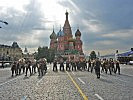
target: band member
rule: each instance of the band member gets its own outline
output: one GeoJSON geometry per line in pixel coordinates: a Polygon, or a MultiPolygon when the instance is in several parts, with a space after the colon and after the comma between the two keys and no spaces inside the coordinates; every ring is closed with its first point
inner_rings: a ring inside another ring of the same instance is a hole
{"type": "Polygon", "coordinates": [[[116,61],[116,68],[115,73],[116,73],[118,69],[118,73],[120,76],[120,65],[119,61],[116,61]]]}
{"type": "Polygon", "coordinates": [[[66,62],[66,70],[68,70],[68,68],[70,72],[70,61],[68,59],[66,62]]]}
{"type": "Polygon", "coordinates": [[[83,59],[82,64],[82,70],[85,70],[87,68],[87,64],[85,59],[83,59]]]}
{"type": "Polygon", "coordinates": [[[14,76],[14,73],[16,73],[16,62],[12,62],[14,63],[11,65],[12,77],[14,76]]]}
{"type": "Polygon", "coordinates": [[[72,71],[75,70],[76,72],[76,63],[73,59],[71,63],[72,67],[72,71]]]}
{"type": "Polygon", "coordinates": [[[105,68],[106,64],[105,66],[106,60],[107,59],[103,59],[103,61],[101,61],[101,65],[102,69],[101,68],[101,73],[105,71],[105,68]]]}
{"type": "Polygon", "coordinates": [[[80,61],[78,60],[76,60],[76,64],[77,70],[80,70],[80,61]]]}
{"type": "Polygon", "coordinates": [[[100,69],[101,63],[98,58],[97,58],[95,62],[95,72],[97,76],[97,78],[100,78],[100,69]]]}
{"type": "Polygon", "coordinates": [[[16,65],[16,76],[21,72],[20,65],[19,67],[19,62],[17,60],[16,65]]]}
{"type": "Polygon", "coordinates": [[[28,70],[29,68],[30,75],[30,77],[32,73],[31,72],[31,61],[29,59],[26,63],[26,75],[24,76],[27,76],[28,70]]]}
{"type": "Polygon", "coordinates": [[[108,62],[108,67],[110,74],[111,76],[112,74],[112,63],[111,58],[108,62]]]}
{"type": "Polygon", "coordinates": [[[53,71],[58,71],[57,66],[57,60],[54,60],[53,65],[53,71]]]}
{"type": "Polygon", "coordinates": [[[38,73],[39,75],[37,76],[43,76],[44,74],[44,70],[46,74],[47,69],[46,60],[47,59],[43,58],[41,59],[40,59],[37,65],[38,69],[38,73]]]}
{"type": "Polygon", "coordinates": [[[91,66],[92,64],[91,69],[91,73],[92,73],[94,68],[95,62],[94,58],[91,63],[92,63],[91,66]]]}
{"type": "Polygon", "coordinates": [[[62,58],[60,61],[60,71],[63,70],[64,72],[64,62],[62,58]]]}
{"type": "Polygon", "coordinates": [[[115,74],[115,70],[113,58],[111,61],[112,70],[115,74]]]}
{"type": "Polygon", "coordinates": [[[88,60],[88,72],[91,70],[89,70],[91,67],[91,60],[88,60]]]}
{"type": "Polygon", "coordinates": [[[36,60],[34,58],[32,61],[32,74],[35,74],[36,72],[36,65],[37,67],[36,60]]]}

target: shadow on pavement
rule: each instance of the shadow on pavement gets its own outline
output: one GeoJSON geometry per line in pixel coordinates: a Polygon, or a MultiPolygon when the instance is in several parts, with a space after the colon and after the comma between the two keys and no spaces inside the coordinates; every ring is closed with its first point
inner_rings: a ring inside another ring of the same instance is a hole
{"type": "Polygon", "coordinates": [[[123,76],[133,78],[133,76],[128,75],[124,74],[120,74],[119,76],[123,76]]]}
{"type": "Polygon", "coordinates": [[[108,83],[113,84],[113,82],[109,80],[99,78],[101,79],[98,80],[108,83]]]}
{"type": "Polygon", "coordinates": [[[26,76],[23,78],[23,80],[28,79],[30,78],[26,76]]]}

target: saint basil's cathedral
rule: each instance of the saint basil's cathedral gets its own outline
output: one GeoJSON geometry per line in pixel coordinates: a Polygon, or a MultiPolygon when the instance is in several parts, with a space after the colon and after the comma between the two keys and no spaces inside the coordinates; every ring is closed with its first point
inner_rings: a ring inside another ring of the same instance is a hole
{"type": "Polygon", "coordinates": [[[52,34],[50,36],[50,49],[54,49],[56,52],[56,57],[60,57],[58,56],[64,57],[70,59],[75,59],[84,58],[84,54],[82,48],[83,43],[81,39],[81,33],[79,29],[76,30],[75,34],[75,38],[73,37],[71,27],[69,23],[68,17],[68,13],[66,10],[65,16],[66,14],[66,18],[63,28],[63,30],[61,30],[61,27],[58,33],[57,34],[54,32],[54,28],[52,34]]]}

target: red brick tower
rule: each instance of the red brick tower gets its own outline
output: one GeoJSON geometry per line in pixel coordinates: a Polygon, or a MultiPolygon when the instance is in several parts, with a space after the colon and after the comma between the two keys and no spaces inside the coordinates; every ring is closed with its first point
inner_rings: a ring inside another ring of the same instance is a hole
{"type": "Polygon", "coordinates": [[[69,49],[68,42],[69,39],[73,37],[72,34],[71,28],[69,23],[68,16],[68,12],[66,10],[66,14],[65,12],[66,16],[66,18],[63,29],[64,35],[64,49],[67,50],[69,49]]]}

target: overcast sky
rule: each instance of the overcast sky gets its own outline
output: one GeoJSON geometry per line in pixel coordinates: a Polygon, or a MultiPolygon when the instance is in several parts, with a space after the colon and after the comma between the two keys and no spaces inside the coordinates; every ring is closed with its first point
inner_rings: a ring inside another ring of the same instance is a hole
{"type": "Polygon", "coordinates": [[[60,25],[63,27],[65,20],[65,15],[66,9],[69,13],[69,21],[72,28],[73,36],[75,33],[78,26],[82,34],[81,39],[82,37],[83,45],[83,49],[86,54],[88,54],[93,50],[100,51],[101,55],[114,53],[117,49],[121,52],[128,50],[132,47],[133,47],[133,0],[0,0],[0,20],[8,21],[9,25],[5,25],[1,23],[0,24],[1,27],[0,32],[0,44],[4,44],[11,45],[13,41],[16,41],[23,50],[25,46],[26,46],[30,52],[33,52],[37,50],[38,46],[49,46],[50,42],[50,41],[49,37],[52,32],[53,25],[54,25],[56,34],[60,30],[60,25]]]}

